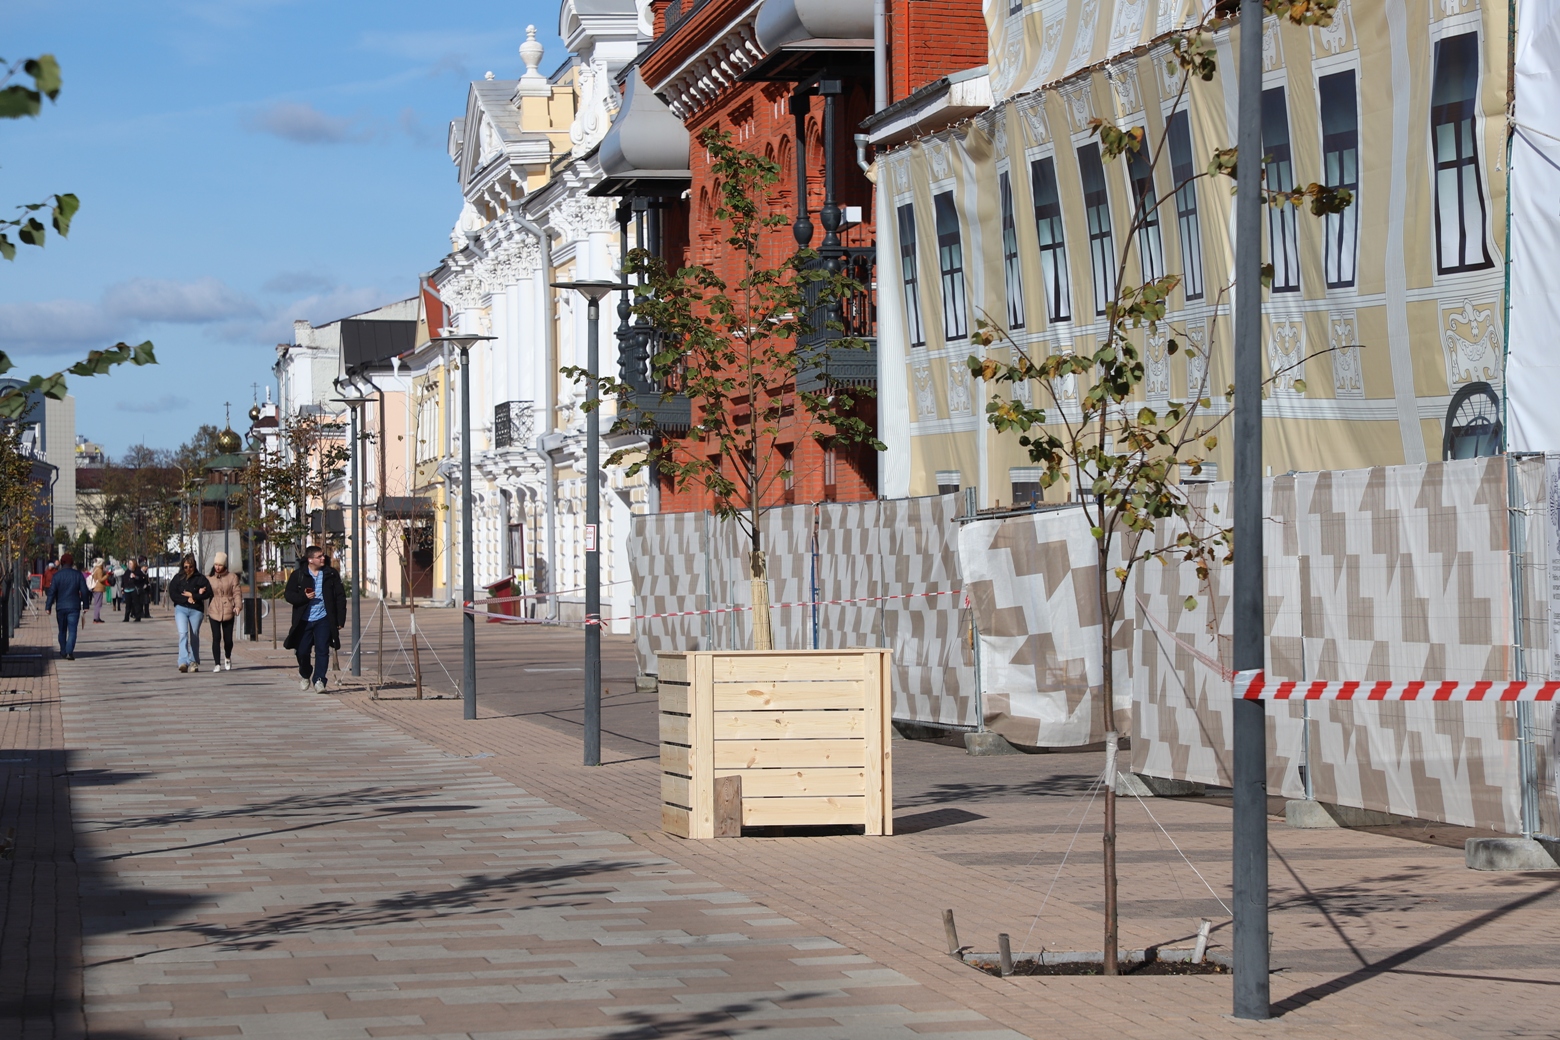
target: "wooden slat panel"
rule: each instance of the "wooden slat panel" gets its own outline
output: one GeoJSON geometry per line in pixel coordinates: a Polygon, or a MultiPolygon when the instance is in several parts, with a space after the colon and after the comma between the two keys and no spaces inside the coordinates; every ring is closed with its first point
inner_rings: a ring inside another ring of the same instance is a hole
{"type": "MultiPolygon", "coordinates": [[[[813,682],[788,682],[768,681],[746,682],[716,682],[714,688],[714,710],[719,711],[828,709],[854,709],[863,707],[868,684],[858,680],[826,680],[813,682]]],[[[678,710],[667,708],[663,699],[662,710],[678,710]]]]}
{"type": "Polygon", "coordinates": [[[690,828],[690,814],[688,810],[675,806],[663,804],[661,808],[661,821],[663,832],[676,836],[686,838],[691,837],[690,828]]]}
{"type": "Polygon", "coordinates": [[[860,738],[864,736],[865,715],[864,711],[716,711],[714,715],[714,735],[717,740],[756,739],[823,739],[860,738]]]}
{"type": "Polygon", "coordinates": [[[689,780],[684,777],[663,773],[661,779],[661,790],[663,802],[684,807],[690,807],[689,780]]]}
{"type": "Polygon", "coordinates": [[[670,682],[662,679],[658,684],[658,691],[659,709],[664,712],[672,712],[684,714],[689,714],[690,689],[686,684],[670,682]]]}
{"type": "Polygon", "coordinates": [[[682,653],[665,652],[657,654],[658,672],[658,680],[665,681],[687,683],[689,671],[686,655],[682,653]]]}
{"type": "Polygon", "coordinates": [[[712,697],[711,654],[701,653],[690,656],[690,687],[689,742],[691,746],[691,796],[690,837],[706,840],[714,838],[714,802],[713,779],[711,712],[712,697]]]}
{"type": "Polygon", "coordinates": [[[883,650],[879,656],[878,680],[881,688],[879,694],[882,740],[882,775],[880,779],[883,805],[883,835],[893,835],[893,741],[891,676],[892,672],[891,651],[883,650]]]}
{"type": "MultiPolygon", "coordinates": [[[[864,817],[866,835],[879,835],[883,833],[885,796],[882,785],[884,754],[882,719],[883,709],[880,696],[867,696],[862,717],[866,750],[866,775],[864,817]]],[[[866,684],[875,694],[881,689],[882,681],[881,672],[882,660],[879,654],[864,655],[867,674],[866,684]]]]}
{"type": "Polygon", "coordinates": [[[692,776],[690,748],[667,744],[662,744],[660,750],[660,764],[663,772],[680,774],[684,776],[692,776]]]}
{"type": "MultiPolygon", "coordinates": [[[[714,768],[722,770],[739,770],[751,768],[786,768],[865,767],[865,742],[860,740],[825,740],[748,741],[722,740],[714,742],[714,768]]],[[[667,752],[663,747],[662,756],[663,769],[667,768],[667,752]]]]}
{"type": "Polygon", "coordinates": [[[662,713],[660,717],[660,739],[663,744],[668,743],[686,745],[690,744],[690,717],[685,715],[662,713]]]}
{"type": "Polygon", "coordinates": [[[753,798],[743,797],[743,822],[745,826],[856,825],[864,823],[865,799],[844,797],[753,798]]]}
{"type": "Polygon", "coordinates": [[[717,655],[713,657],[714,670],[713,677],[716,682],[800,681],[853,680],[863,679],[865,668],[861,653],[791,653],[773,655],[765,654],[717,655]]]}
{"type": "Polygon", "coordinates": [[[742,777],[743,800],[756,797],[847,796],[861,797],[867,792],[866,768],[760,769],[749,769],[727,772],[717,768],[716,776],[731,775],[742,777]]]}

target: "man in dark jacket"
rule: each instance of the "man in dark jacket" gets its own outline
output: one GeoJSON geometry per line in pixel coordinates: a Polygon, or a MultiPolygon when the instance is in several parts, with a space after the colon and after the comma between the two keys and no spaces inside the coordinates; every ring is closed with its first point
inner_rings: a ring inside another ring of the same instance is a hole
{"type": "Polygon", "coordinates": [[[146,614],[144,603],[149,582],[146,572],[140,568],[136,560],[132,559],[128,564],[126,572],[121,581],[120,587],[125,609],[124,621],[140,621],[146,614]]]}
{"type": "Polygon", "coordinates": [[[289,577],[284,594],[287,602],[293,605],[292,625],[284,643],[286,648],[295,650],[299,669],[300,689],[324,694],[331,646],[339,647],[338,633],[346,615],[346,598],[339,572],[327,565],[324,550],[317,546],[309,546],[305,550],[301,566],[289,577]]]}
{"type": "Polygon", "coordinates": [[[48,588],[45,611],[54,611],[58,625],[59,654],[66,660],[74,660],[74,649],[80,617],[91,601],[91,595],[84,575],[75,567],[72,554],[65,552],[48,588]]]}

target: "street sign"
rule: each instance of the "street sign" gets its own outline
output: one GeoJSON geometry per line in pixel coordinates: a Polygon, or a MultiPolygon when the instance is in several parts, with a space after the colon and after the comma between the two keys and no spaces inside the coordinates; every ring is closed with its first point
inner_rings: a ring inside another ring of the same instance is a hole
{"type": "Polygon", "coordinates": [[[584,530],[584,552],[597,552],[597,524],[586,524],[584,530]]]}

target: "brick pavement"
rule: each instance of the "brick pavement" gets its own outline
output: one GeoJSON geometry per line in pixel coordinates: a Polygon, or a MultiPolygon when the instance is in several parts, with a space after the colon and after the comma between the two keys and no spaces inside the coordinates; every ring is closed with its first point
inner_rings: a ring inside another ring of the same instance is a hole
{"type": "MultiPolygon", "coordinates": [[[[1085,795],[1098,755],[971,759],[940,745],[895,742],[898,836],[676,841],[657,831],[655,762],[627,743],[599,770],[580,767],[578,741],[519,714],[462,722],[458,704],[299,694],[265,643],[243,647],[240,671],[182,676],[173,669],[171,624],[106,633],[114,671],[86,656],[61,684],[73,779],[85,938],[86,1021],[94,1035],[128,1037],[231,1035],[545,1037],[763,1036],[807,1038],[941,1035],[1107,1037],[1555,1037],[1560,880],[1552,875],[1480,875],[1462,869],[1458,836],[1272,830],[1277,1021],[1232,1022],[1227,978],[991,979],[943,955],[939,909],[955,907],[964,941],[989,950],[999,929],[1033,950],[1099,947],[1098,810],[1085,795]]],[[[1221,908],[1137,807],[1123,806],[1123,937],[1132,946],[1187,938],[1200,915],[1224,924],[1221,908]]],[[[1214,800],[1156,800],[1151,807],[1215,890],[1228,897],[1228,808],[1214,800]]]]}
{"type": "Polygon", "coordinates": [[[783,1040],[1018,1035],[805,926],[487,770],[482,763],[442,750],[332,698],[299,692],[286,672],[243,663],[231,673],[177,673],[169,624],[111,632],[112,667],[62,672],[65,730],[92,782],[77,786],[74,805],[82,881],[86,1017],[92,1034],[128,1037],[232,1035],[299,1038],[417,1036],[536,1040],[569,1038],[762,1036],[783,1040]]]}

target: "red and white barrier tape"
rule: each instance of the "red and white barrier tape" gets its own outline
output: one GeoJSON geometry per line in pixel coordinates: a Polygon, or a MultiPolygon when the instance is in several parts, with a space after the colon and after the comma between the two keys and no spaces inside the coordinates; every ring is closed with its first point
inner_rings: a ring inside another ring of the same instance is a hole
{"type": "MultiPolygon", "coordinates": [[[[558,624],[563,623],[600,625],[620,620],[624,621],[712,615],[752,610],[751,606],[742,605],[724,608],[598,618],[594,620],[563,622],[540,619],[520,618],[479,609],[472,603],[466,603],[463,607],[465,612],[503,623],[522,624],[558,624]]],[[[901,599],[924,598],[961,594],[962,588],[941,591],[846,599],[790,602],[771,604],[771,610],[815,606],[878,602],[901,599]]],[[[476,603],[504,602],[508,600],[483,600],[476,603]]]]}
{"type": "Polygon", "coordinates": [[[1236,674],[1234,687],[1237,698],[1253,700],[1332,700],[1477,702],[1486,701],[1552,701],[1560,699],[1560,682],[1535,683],[1522,681],[1289,681],[1268,682],[1262,670],[1248,670],[1236,674]]]}

